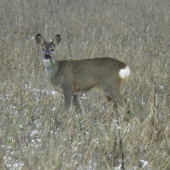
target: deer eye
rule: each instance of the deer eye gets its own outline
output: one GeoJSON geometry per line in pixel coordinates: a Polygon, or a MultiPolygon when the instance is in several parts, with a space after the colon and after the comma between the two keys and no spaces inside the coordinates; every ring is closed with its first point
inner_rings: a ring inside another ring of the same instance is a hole
{"type": "Polygon", "coordinates": [[[52,52],[55,50],[52,48],[51,51],[52,52]]]}
{"type": "Polygon", "coordinates": [[[44,47],[43,49],[42,47],[42,51],[45,51],[44,47]]]}

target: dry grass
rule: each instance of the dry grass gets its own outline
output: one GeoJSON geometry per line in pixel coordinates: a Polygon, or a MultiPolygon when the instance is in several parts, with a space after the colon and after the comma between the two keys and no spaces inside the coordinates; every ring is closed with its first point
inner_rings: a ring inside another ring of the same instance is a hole
{"type": "Polygon", "coordinates": [[[115,169],[123,165],[121,169],[145,169],[150,170],[161,169],[168,170],[170,165],[170,78],[169,74],[170,66],[170,52],[169,48],[170,44],[170,1],[166,0],[113,0],[89,0],[85,1],[81,0],[39,0],[35,1],[31,0],[1,0],[0,4],[1,8],[0,13],[0,53],[1,57],[0,68],[0,107],[0,169],[8,169],[13,170],[17,169],[28,170],[46,169],[56,170],[60,169],[64,170],[68,169],[91,170],[115,169]],[[77,114],[74,110],[69,114],[63,113],[63,96],[55,92],[46,78],[38,48],[33,38],[36,33],[41,33],[45,38],[50,38],[59,33],[61,35],[62,41],[57,50],[58,59],[78,59],[98,57],[113,57],[125,62],[131,67],[131,75],[128,82],[124,87],[123,90],[131,101],[132,113],[134,114],[129,117],[124,113],[123,108],[119,108],[118,115],[115,113],[109,124],[107,120],[110,109],[106,110],[104,98],[100,95],[89,95],[83,100],[83,104],[86,115],[77,114]],[[144,161],[149,164],[142,163],[144,161]]]}

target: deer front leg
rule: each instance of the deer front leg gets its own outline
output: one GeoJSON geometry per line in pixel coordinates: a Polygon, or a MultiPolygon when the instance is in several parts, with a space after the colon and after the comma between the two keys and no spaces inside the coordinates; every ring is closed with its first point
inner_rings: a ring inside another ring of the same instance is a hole
{"type": "Polygon", "coordinates": [[[78,112],[83,113],[82,104],[81,106],[80,96],[77,94],[76,93],[73,97],[73,102],[76,107],[76,112],[78,112]]]}
{"type": "Polygon", "coordinates": [[[64,99],[65,105],[65,109],[69,109],[71,106],[73,100],[74,92],[73,86],[69,83],[65,83],[64,87],[63,85],[64,99]]]}
{"type": "Polygon", "coordinates": [[[69,92],[64,92],[64,99],[65,105],[65,109],[69,109],[71,106],[73,98],[73,94],[72,94],[69,92]]]}

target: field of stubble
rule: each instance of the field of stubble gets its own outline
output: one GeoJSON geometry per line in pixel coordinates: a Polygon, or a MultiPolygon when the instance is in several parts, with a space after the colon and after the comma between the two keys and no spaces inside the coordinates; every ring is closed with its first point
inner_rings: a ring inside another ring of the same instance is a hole
{"type": "Polygon", "coordinates": [[[52,170],[85,170],[124,169],[131,170],[142,169],[153,170],[158,169],[168,170],[170,165],[170,78],[169,74],[170,66],[170,0],[164,0],[97,0],[47,0],[14,0],[0,0],[0,54],[1,58],[0,67],[0,169],[19,170],[35,170],[39,169],[52,170]],[[67,115],[63,110],[63,96],[55,91],[46,78],[39,48],[33,37],[38,33],[42,34],[47,40],[57,34],[61,34],[61,42],[57,48],[57,58],[73,60],[100,57],[112,57],[125,62],[131,69],[131,74],[128,81],[123,87],[122,92],[131,100],[131,115],[126,115],[123,108],[119,107],[118,113],[108,120],[108,115],[111,111],[106,106],[106,102],[101,94],[85,95],[82,99],[85,115],[77,113],[73,110],[67,115]]]}

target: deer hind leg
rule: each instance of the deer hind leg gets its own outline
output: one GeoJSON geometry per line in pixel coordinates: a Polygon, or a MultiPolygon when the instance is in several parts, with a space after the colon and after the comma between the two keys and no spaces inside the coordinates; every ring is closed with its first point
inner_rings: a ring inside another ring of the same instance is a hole
{"type": "Polygon", "coordinates": [[[110,104],[114,106],[114,108],[118,109],[117,108],[117,104],[116,101],[115,101],[110,97],[108,95],[104,94],[107,101],[110,107],[110,104]]]}
{"type": "Polygon", "coordinates": [[[120,93],[120,88],[118,88],[112,87],[112,89],[109,85],[109,87],[106,87],[102,89],[103,92],[106,98],[106,99],[109,103],[112,102],[113,102],[113,105],[116,109],[117,107],[117,103],[118,103],[122,106],[126,105],[127,103],[127,99],[123,98],[125,97],[120,93]]]}
{"type": "Polygon", "coordinates": [[[124,97],[119,91],[112,93],[110,93],[108,97],[105,93],[105,96],[107,100],[109,103],[113,101],[115,103],[114,108],[117,108],[117,103],[124,107],[125,107],[125,112],[128,113],[129,113],[130,109],[130,102],[125,98],[124,97]]]}

